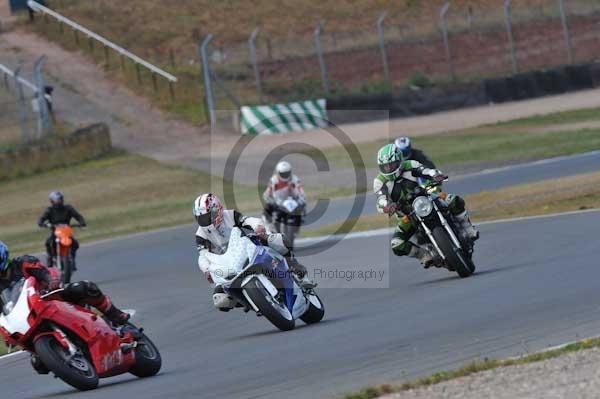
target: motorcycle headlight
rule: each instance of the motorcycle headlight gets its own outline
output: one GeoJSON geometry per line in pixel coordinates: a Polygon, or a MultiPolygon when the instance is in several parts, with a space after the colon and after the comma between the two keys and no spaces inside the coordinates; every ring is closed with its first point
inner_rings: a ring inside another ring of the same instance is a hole
{"type": "Polygon", "coordinates": [[[432,212],[433,208],[433,204],[429,197],[421,196],[416,198],[413,202],[412,206],[417,216],[423,218],[427,216],[432,212]]]}

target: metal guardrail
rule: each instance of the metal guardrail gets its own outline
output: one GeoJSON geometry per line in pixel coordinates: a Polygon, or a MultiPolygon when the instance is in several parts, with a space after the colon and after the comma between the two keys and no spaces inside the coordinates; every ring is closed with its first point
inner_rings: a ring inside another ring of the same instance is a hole
{"type": "Polygon", "coordinates": [[[112,49],[121,55],[130,59],[135,63],[143,66],[152,72],[163,77],[171,82],[177,82],[177,78],[171,74],[168,73],[130,52],[117,45],[105,38],[95,33],[71,20],[52,10],[32,0],[29,0],[27,4],[32,10],[44,13],[51,16],[74,29],[81,32],[89,37],[94,39],[103,44],[103,45],[112,49]]]}
{"type": "MultiPolygon", "coordinates": [[[[19,82],[24,86],[28,88],[34,92],[35,94],[38,90],[37,87],[32,83],[21,77],[18,77],[19,82]]],[[[13,79],[15,75],[13,71],[4,65],[0,63],[0,71],[5,74],[11,77],[13,79]]]]}
{"type": "MultiPolygon", "coordinates": [[[[25,79],[20,76],[18,76],[18,80],[21,84],[29,89],[34,93],[38,93],[38,88],[32,83],[25,79]]],[[[4,65],[0,63],[0,72],[13,78],[15,77],[15,73],[10,69],[4,65]]],[[[45,98],[46,98],[51,101],[51,97],[47,94],[45,94],[45,98]]]]}

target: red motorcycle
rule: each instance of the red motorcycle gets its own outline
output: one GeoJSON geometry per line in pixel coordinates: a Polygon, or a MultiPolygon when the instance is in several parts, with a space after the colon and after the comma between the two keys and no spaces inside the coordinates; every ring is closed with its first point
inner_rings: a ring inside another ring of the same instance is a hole
{"type": "Polygon", "coordinates": [[[141,329],[130,323],[124,326],[114,326],[109,321],[87,308],[63,301],[60,297],[62,289],[46,293],[40,292],[40,286],[34,278],[27,278],[0,293],[4,304],[0,317],[0,333],[10,345],[19,346],[38,357],[41,363],[35,369],[44,375],[50,371],[56,376],[68,384],[80,390],[90,390],[98,387],[99,379],[129,372],[138,377],[148,377],[157,374],[161,367],[161,357],[157,348],[141,329]]]}

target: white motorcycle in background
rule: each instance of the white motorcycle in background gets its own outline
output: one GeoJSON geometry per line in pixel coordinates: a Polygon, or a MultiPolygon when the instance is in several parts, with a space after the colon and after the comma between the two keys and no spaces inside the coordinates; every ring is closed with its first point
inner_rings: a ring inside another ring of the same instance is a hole
{"type": "Polygon", "coordinates": [[[287,238],[293,248],[295,240],[299,233],[302,222],[303,224],[305,213],[305,203],[289,195],[288,197],[276,199],[276,208],[273,214],[273,223],[270,225],[263,215],[263,220],[271,231],[284,234],[287,238]]]}
{"type": "Polygon", "coordinates": [[[213,280],[218,285],[222,285],[224,291],[248,311],[253,310],[260,316],[264,316],[274,325],[281,330],[285,331],[292,330],[295,326],[295,320],[300,319],[308,324],[316,323],[322,320],[324,313],[324,307],[321,301],[313,289],[302,289],[298,283],[297,278],[289,269],[285,258],[273,249],[262,245],[256,236],[249,233],[245,234],[236,226],[232,231],[227,251],[223,255],[211,254],[206,254],[210,263],[209,270],[213,280]]]}

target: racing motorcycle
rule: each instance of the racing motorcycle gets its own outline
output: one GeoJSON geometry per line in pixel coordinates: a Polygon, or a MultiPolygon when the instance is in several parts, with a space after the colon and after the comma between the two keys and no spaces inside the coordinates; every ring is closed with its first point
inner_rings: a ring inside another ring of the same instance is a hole
{"type": "MultiPolygon", "coordinates": [[[[273,215],[273,223],[269,230],[284,234],[289,241],[292,247],[298,234],[305,215],[305,205],[292,196],[289,196],[285,198],[276,200],[276,208],[273,215]]],[[[266,225],[268,225],[268,223],[263,215],[263,219],[266,225]]]]}
{"type": "Polygon", "coordinates": [[[53,230],[54,237],[55,241],[54,260],[53,264],[57,267],[60,272],[61,278],[61,282],[63,285],[71,282],[71,278],[74,270],[75,261],[71,249],[74,235],[73,228],[83,227],[79,225],[73,225],[71,226],[63,224],[55,225],[47,224],[47,227],[53,230]]]}
{"type": "Polygon", "coordinates": [[[474,248],[474,242],[468,237],[445,204],[446,194],[438,189],[442,182],[423,180],[418,185],[409,201],[412,201],[411,212],[406,215],[398,213],[398,217],[408,217],[418,229],[415,235],[418,246],[431,245],[439,257],[434,262],[435,267],[443,267],[455,272],[461,277],[468,277],[474,273],[476,267],[472,259],[474,248]]]}
{"type": "Polygon", "coordinates": [[[236,301],[238,307],[243,307],[246,312],[253,310],[259,316],[264,316],[275,326],[283,331],[292,330],[295,326],[295,320],[299,319],[308,324],[316,323],[322,320],[324,313],[324,307],[320,299],[313,289],[303,289],[298,283],[297,277],[289,269],[285,258],[275,250],[261,244],[259,239],[250,232],[244,232],[235,226],[232,230],[227,251],[221,255],[209,253],[207,257],[210,263],[209,271],[214,282],[223,286],[225,292],[236,301]]]}
{"type": "Polygon", "coordinates": [[[4,305],[0,316],[0,334],[11,346],[19,346],[37,357],[32,358],[32,364],[38,373],[45,374],[51,372],[66,383],[80,390],[90,390],[98,387],[99,379],[129,372],[138,377],[149,377],[158,373],[162,363],[159,351],[150,339],[144,334],[143,330],[130,323],[123,326],[112,325],[109,321],[87,308],[65,302],[60,299],[61,289],[44,293],[35,279],[31,277],[19,282],[1,293],[4,305]]]}

